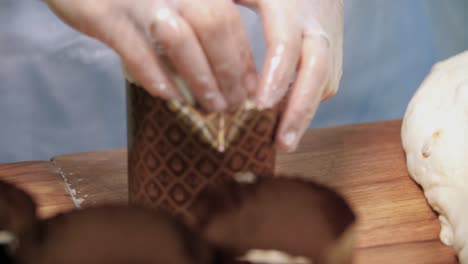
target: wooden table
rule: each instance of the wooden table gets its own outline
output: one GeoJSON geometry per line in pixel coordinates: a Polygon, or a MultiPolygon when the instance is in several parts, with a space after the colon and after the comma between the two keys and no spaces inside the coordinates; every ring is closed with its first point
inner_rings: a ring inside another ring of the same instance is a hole
{"type": "MultiPolygon", "coordinates": [[[[347,198],[358,214],[358,239],[355,263],[419,263],[423,264],[442,263],[457,263],[454,252],[440,243],[438,238],[439,228],[437,217],[427,204],[420,188],[409,178],[400,139],[400,121],[381,122],[312,130],[308,131],[298,151],[291,154],[279,154],[276,171],[291,174],[298,174],[334,187],[347,198]]],[[[46,217],[77,206],[84,207],[106,202],[125,203],[127,194],[126,183],[126,150],[111,150],[97,152],[58,156],[48,161],[28,162],[0,165],[0,178],[13,182],[31,192],[39,202],[41,216],[46,217]]]]}

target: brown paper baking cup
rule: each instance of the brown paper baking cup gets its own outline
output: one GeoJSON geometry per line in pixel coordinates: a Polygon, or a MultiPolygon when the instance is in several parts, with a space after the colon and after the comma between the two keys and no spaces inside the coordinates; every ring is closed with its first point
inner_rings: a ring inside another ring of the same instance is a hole
{"type": "Polygon", "coordinates": [[[137,85],[127,82],[128,104],[128,165],[129,204],[167,211],[174,215],[189,216],[188,208],[200,192],[211,184],[230,179],[238,173],[251,172],[255,174],[273,174],[275,162],[274,134],[276,129],[280,112],[279,107],[261,112],[247,105],[234,112],[228,113],[204,113],[193,107],[153,97],[137,85]]]}

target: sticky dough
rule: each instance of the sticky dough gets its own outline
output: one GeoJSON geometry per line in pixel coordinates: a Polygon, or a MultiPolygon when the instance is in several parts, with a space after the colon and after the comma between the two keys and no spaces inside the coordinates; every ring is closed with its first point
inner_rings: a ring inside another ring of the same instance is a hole
{"type": "Polygon", "coordinates": [[[441,228],[440,239],[444,244],[451,246],[457,251],[460,263],[468,264],[468,211],[465,205],[468,203],[468,50],[435,65],[410,102],[404,116],[401,134],[403,147],[406,153],[408,171],[413,179],[422,186],[428,202],[439,215],[441,228]]]}

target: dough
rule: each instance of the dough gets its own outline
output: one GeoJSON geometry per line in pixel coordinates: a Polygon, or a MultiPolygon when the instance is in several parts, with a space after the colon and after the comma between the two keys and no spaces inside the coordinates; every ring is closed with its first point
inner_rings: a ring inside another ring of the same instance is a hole
{"type": "Polygon", "coordinates": [[[406,153],[407,165],[410,175],[423,189],[428,202],[439,215],[441,227],[440,238],[443,243],[452,247],[457,251],[460,263],[468,264],[468,211],[465,206],[468,202],[468,50],[435,65],[410,102],[404,117],[401,133],[403,147],[406,153]]]}

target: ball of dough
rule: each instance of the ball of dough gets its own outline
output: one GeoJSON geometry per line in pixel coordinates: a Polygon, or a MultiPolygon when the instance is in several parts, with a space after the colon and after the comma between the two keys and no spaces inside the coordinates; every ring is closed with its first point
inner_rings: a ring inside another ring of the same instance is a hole
{"type": "Polygon", "coordinates": [[[441,226],[440,239],[444,244],[452,246],[457,252],[461,263],[468,263],[468,211],[465,206],[468,202],[468,50],[435,65],[410,102],[404,116],[401,133],[403,147],[406,154],[407,167],[410,175],[423,189],[428,202],[438,214],[441,226]]]}

